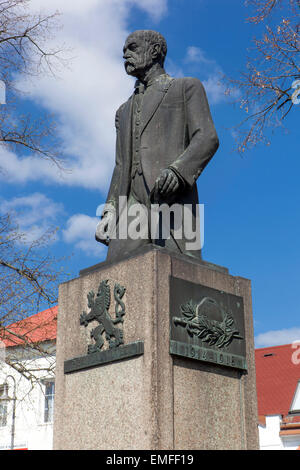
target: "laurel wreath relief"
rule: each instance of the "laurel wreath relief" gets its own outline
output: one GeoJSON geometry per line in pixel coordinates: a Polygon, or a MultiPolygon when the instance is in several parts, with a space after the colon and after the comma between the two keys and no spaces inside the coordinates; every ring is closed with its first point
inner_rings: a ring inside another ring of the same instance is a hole
{"type": "Polygon", "coordinates": [[[234,320],[231,314],[221,309],[223,318],[223,320],[221,321],[210,319],[204,314],[200,313],[200,309],[203,304],[203,301],[209,302],[218,305],[214,300],[206,297],[198,304],[191,300],[180,306],[182,317],[174,317],[173,320],[175,326],[179,325],[185,327],[187,332],[191,337],[195,336],[210,345],[214,345],[219,348],[222,348],[228,346],[234,338],[239,339],[243,339],[236,328],[234,320]]]}

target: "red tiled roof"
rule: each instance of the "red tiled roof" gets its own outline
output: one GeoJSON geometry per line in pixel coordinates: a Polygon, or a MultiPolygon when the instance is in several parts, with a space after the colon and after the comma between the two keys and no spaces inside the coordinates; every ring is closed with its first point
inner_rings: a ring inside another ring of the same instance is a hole
{"type": "Polygon", "coordinates": [[[291,344],[286,345],[255,349],[256,371],[258,406],[258,414],[266,416],[271,415],[287,415],[289,410],[296,390],[297,384],[300,379],[300,365],[299,361],[300,355],[299,351],[300,345],[293,349],[291,344]]]}
{"type": "Polygon", "coordinates": [[[25,319],[19,321],[8,326],[6,330],[2,331],[0,330],[0,340],[3,341],[6,347],[16,346],[24,343],[24,339],[30,343],[36,343],[56,339],[56,333],[58,305],[49,309],[40,312],[25,319]]]}
{"type": "Polygon", "coordinates": [[[299,414],[295,415],[290,414],[290,415],[284,417],[282,420],[281,424],[282,426],[297,425],[300,427],[300,416],[299,414]]]}

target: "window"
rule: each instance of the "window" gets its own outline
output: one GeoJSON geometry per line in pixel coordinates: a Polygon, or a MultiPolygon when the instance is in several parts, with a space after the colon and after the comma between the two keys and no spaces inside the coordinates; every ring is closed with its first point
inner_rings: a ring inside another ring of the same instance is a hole
{"type": "Polygon", "coordinates": [[[44,422],[47,423],[52,423],[53,419],[53,415],[54,395],[54,381],[48,381],[46,382],[45,383],[45,395],[44,416],[44,422]]]}
{"type": "Polygon", "coordinates": [[[297,386],[296,389],[292,402],[290,409],[290,413],[297,413],[297,415],[300,411],[300,381],[299,381],[297,386]]]}
{"type": "Polygon", "coordinates": [[[5,427],[7,424],[7,402],[0,402],[0,427],[5,427]]]}
{"type": "Polygon", "coordinates": [[[1,401],[1,398],[7,395],[7,384],[3,384],[1,385],[0,386],[0,427],[5,427],[7,424],[7,400],[3,399],[1,401]]]}

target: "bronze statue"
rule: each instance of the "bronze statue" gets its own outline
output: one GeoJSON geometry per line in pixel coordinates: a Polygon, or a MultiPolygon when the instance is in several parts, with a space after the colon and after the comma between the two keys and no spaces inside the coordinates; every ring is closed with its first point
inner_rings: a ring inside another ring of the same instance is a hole
{"type": "Polygon", "coordinates": [[[172,220],[168,237],[162,237],[159,233],[155,239],[146,221],[144,225],[144,235],[140,240],[120,235],[120,225],[123,213],[128,225],[132,219],[130,208],[135,204],[143,205],[149,215],[152,205],[177,205],[191,207],[193,228],[197,222],[198,198],[196,182],[201,173],[218,148],[219,142],[211,116],[204,88],[197,78],[172,78],[165,72],[164,63],[167,51],[167,44],[162,35],[157,32],[148,30],[140,30],[131,33],[124,44],[123,55],[127,74],[137,78],[134,92],[127,102],[121,105],[116,114],[117,141],[116,146],[116,162],[104,211],[96,230],[96,240],[109,245],[107,259],[111,260],[119,258],[143,245],[152,243],[176,252],[200,257],[200,250],[187,250],[185,235],[180,238],[174,236],[174,224],[172,220]],[[126,201],[125,207],[120,207],[120,200],[126,201]],[[111,236],[115,228],[115,237],[111,236]]]}

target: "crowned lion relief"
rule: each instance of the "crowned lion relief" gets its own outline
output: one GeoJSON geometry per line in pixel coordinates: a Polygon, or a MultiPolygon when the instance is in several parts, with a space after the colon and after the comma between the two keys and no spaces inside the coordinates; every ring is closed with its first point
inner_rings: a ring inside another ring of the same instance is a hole
{"type": "Polygon", "coordinates": [[[80,317],[80,324],[86,327],[91,321],[96,321],[100,324],[92,329],[90,334],[95,343],[88,345],[88,353],[92,353],[100,351],[104,344],[104,336],[108,343],[109,348],[115,348],[124,343],[123,336],[123,330],[115,325],[122,324],[124,320],[125,310],[125,305],[122,299],[126,290],[124,287],[117,283],[114,286],[115,314],[115,318],[112,318],[109,312],[111,301],[111,294],[110,287],[107,280],[103,280],[100,284],[96,296],[93,290],[87,294],[89,313],[83,312],[80,317]]]}

